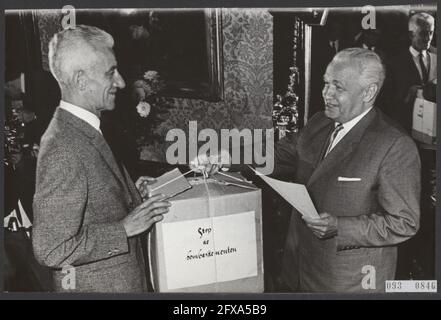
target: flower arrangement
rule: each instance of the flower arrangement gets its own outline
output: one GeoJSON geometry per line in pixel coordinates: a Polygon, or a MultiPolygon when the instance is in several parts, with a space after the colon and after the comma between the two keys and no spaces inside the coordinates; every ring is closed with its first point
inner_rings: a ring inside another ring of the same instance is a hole
{"type": "Polygon", "coordinates": [[[299,98],[295,91],[296,84],[299,78],[299,71],[297,67],[290,67],[290,71],[289,82],[286,93],[282,96],[283,95],[276,95],[276,100],[273,106],[272,117],[274,126],[278,132],[278,137],[279,139],[286,135],[286,132],[298,132],[299,128],[299,120],[298,105],[299,98]]]}
{"type": "Polygon", "coordinates": [[[136,104],[136,108],[137,116],[135,120],[135,126],[138,148],[143,153],[145,153],[145,149],[156,149],[157,145],[162,143],[161,138],[155,130],[160,123],[165,120],[165,115],[172,104],[170,99],[159,95],[165,88],[165,84],[157,71],[149,70],[144,73],[141,79],[134,81],[132,85],[132,97],[136,104]]]}
{"type": "Polygon", "coordinates": [[[161,80],[157,71],[148,71],[143,74],[143,79],[138,80],[133,83],[133,93],[134,97],[138,102],[136,109],[141,117],[146,118],[150,114],[151,108],[151,104],[154,104],[156,101],[157,95],[164,87],[164,82],[161,80]]]}

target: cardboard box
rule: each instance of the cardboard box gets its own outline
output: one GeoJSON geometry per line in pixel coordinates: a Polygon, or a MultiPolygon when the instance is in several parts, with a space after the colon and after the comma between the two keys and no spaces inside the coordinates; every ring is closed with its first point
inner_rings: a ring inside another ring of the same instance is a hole
{"type": "Polygon", "coordinates": [[[429,144],[436,144],[436,130],[437,120],[436,107],[436,103],[431,102],[420,97],[417,97],[415,100],[413,112],[412,137],[417,140],[424,143],[429,144]]]}
{"type": "Polygon", "coordinates": [[[172,206],[162,222],[156,224],[151,234],[150,249],[150,264],[155,292],[263,292],[263,264],[261,190],[221,184],[212,179],[207,179],[206,183],[201,179],[189,179],[192,188],[170,199],[172,206]]]}

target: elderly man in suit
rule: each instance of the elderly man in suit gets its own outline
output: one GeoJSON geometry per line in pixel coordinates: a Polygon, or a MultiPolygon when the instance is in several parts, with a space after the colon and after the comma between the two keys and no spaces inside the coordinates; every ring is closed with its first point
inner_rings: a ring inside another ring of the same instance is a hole
{"type": "Polygon", "coordinates": [[[287,237],[282,269],[283,278],[289,290],[312,292],[384,292],[386,280],[394,280],[397,257],[396,245],[414,236],[419,227],[420,161],[416,147],[412,139],[399,128],[395,127],[384,114],[373,105],[384,80],[384,68],[378,55],[370,50],[359,48],[349,48],[339,52],[328,66],[324,76],[324,87],[322,93],[325,104],[325,110],[314,115],[298,135],[283,139],[275,146],[275,168],[274,175],[291,174],[293,181],[306,185],[320,217],[316,219],[304,218],[295,210],[292,214],[287,237]]]}
{"type": "Polygon", "coordinates": [[[36,258],[42,264],[53,268],[55,291],[100,292],[143,292],[146,288],[145,266],[141,249],[139,235],[147,230],[167,212],[170,204],[158,196],[142,202],[142,196],[137,189],[143,180],[138,180],[136,187],[123,165],[117,163],[100,130],[100,116],[102,111],[115,109],[115,93],[126,85],[119,72],[113,51],[113,38],[107,33],[95,27],[79,25],[72,29],[67,29],[56,34],[49,44],[49,62],[51,71],[58,82],[62,93],[61,102],[41,140],[41,145],[37,166],[36,191],[33,204],[34,214],[33,246],[36,258]]]}
{"type": "Polygon", "coordinates": [[[385,107],[385,112],[398,122],[410,133],[412,128],[412,119],[414,102],[418,90],[422,89],[424,95],[430,100],[433,100],[428,96],[433,96],[435,91],[437,74],[437,57],[435,53],[429,51],[435,28],[435,22],[433,17],[426,13],[417,13],[410,17],[408,24],[409,36],[411,44],[408,49],[402,52],[391,61],[391,74],[388,80],[388,90],[387,94],[391,96],[392,100],[390,105],[385,107]]]}

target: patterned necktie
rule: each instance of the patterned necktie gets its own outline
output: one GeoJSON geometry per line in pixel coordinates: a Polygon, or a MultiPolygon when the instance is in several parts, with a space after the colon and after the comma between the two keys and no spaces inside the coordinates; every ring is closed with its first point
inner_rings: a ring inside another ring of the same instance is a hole
{"type": "Polygon", "coordinates": [[[326,151],[323,157],[323,159],[326,157],[331,150],[332,145],[339,132],[339,131],[343,129],[343,125],[340,123],[339,123],[332,132],[330,136],[329,137],[327,144],[326,151]]]}
{"type": "Polygon", "coordinates": [[[419,55],[419,62],[422,73],[422,78],[423,84],[426,84],[428,80],[428,71],[424,63],[422,51],[419,55]]]}

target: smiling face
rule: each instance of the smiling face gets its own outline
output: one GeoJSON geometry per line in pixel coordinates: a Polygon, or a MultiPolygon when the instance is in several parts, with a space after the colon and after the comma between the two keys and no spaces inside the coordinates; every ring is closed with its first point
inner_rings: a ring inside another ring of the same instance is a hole
{"type": "Polygon", "coordinates": [[[367,108],[363,100],[364,96],[364,89],[359,82],[360,74],[359,70],[346,60],[347,61],[337,61],[333,60],[329,65],[324,76],[324,87],[322,91],[322,95],[325,103],[325,115],[336,122],[345,123],[349,121],[364,112],[367,108]]]}
{"type": "Polygon", "coordinates": [[[94,62],[90,68],[85,71],[86,79],[86,94],[90,110],[99,116],[103,110],[113,110],[115,107],[115,99],[117,90],[125,87],[125,83],[122,77],[117,70],[117,63],[113,51],[107,47],[95,50],[94,62]]]}

